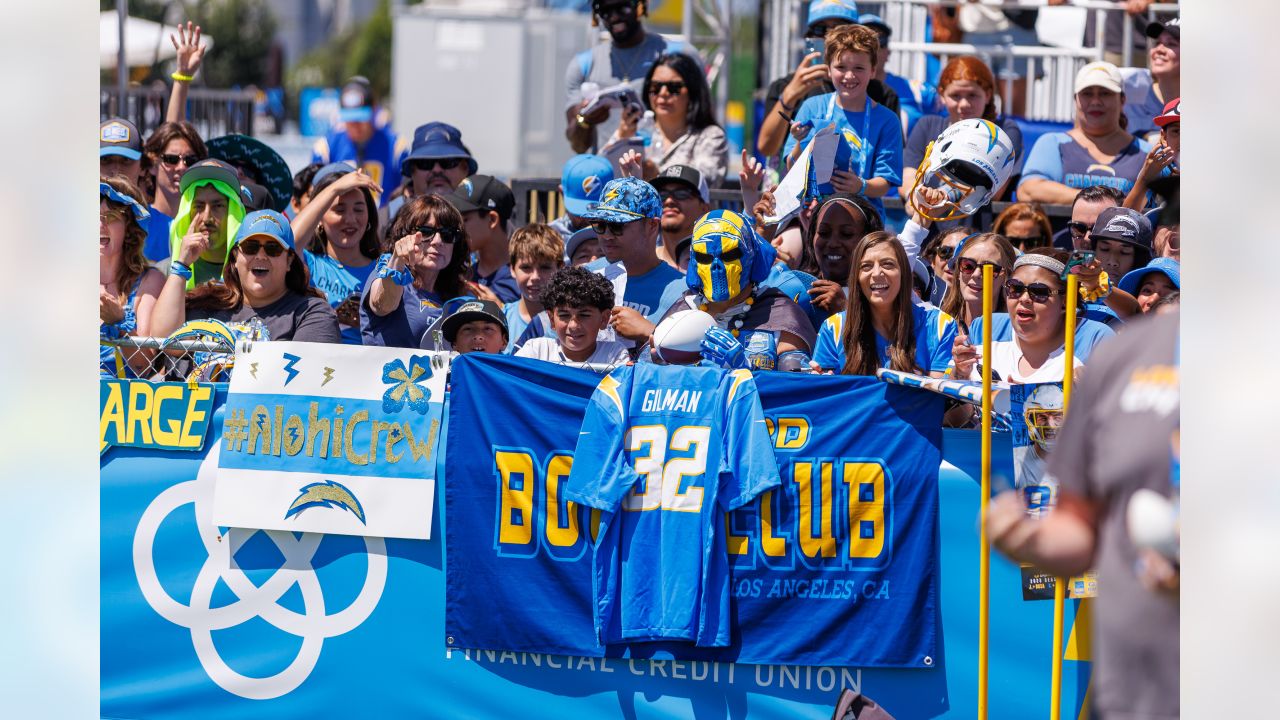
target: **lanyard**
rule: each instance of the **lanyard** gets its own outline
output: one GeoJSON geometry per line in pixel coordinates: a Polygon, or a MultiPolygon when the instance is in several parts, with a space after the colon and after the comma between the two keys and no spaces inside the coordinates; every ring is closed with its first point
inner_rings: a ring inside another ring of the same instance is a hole
{"type": "MultiPolygon", "coordinates": [[[[862,144],[861,150],[860,169],[859,178],[865,182],[870,179],[867,175],[868,170],[867,165],[869,157],[869,136],[871,112],[874,103],[868,94],[865,105],[862,132],[859,138],[862,144]]],[[[839,92],[832,92],[827,113],[828,120],[834,116],[836,108],[836,98],[839,92]]]]}

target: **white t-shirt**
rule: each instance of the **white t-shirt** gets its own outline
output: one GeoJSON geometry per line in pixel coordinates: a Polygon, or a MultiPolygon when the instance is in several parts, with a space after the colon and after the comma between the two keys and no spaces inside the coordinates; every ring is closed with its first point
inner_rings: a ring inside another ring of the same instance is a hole
{"type": "MultiPolygon", "coordinates": [[[[1019,372],[1019,365],[1023,354],[1015,340],[992,342],[992,369],[1003,382],[1024,384],[1035,383],[1061,382],[1064,378],[1064,347],[1060,347],[1054,351],[1044,365],[1028,375],[1024,375],[1019,372]]],[[[1082,367],[1083,364],[1078,357],[1073,356],[1073,367],[1082,367]]]]}
{"type": "Polygon", "coordinates": [[[628,350],[622,343],[614,341],[597,341],[595,352],[584,362],[579,362],[568,359],[561,350],[558,339],[545,337],[528,339],[515,356],[530,358],[576,367],[582,367],[586,365],[594,365],[605,366],[626,364],[630,359],[628,350]]]}

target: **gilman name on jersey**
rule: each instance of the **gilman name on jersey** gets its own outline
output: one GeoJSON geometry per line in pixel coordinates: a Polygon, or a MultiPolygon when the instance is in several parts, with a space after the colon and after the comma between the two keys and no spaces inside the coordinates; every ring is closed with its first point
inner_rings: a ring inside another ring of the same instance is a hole
{"type": "Polygon", "coordinates": [[[699,391],[672,389],[651,389],[644,392],[642,411],[646,413],[651,412],[673,412],[696,413],[703,393],[699,391]]]}

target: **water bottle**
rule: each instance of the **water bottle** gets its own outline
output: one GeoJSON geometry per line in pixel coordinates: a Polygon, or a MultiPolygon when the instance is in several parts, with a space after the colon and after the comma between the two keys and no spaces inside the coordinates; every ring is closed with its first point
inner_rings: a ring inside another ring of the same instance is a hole
{"type": "Polygon", "coordinates": [[[646,110],[643,115],[638,124],[636,133],[646,147],[652,144],[655,127],[655,113],[651,110],[646,110]]]}

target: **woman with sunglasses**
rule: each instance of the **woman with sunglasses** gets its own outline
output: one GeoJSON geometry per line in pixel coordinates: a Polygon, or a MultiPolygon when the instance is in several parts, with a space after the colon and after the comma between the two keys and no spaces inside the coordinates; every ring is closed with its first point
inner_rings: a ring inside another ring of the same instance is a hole
{"type": "Polygon", "coordinates": [[[898,239],[883,230],[864,236],[854,250],[848,282],[848,309],[829,317],[820,329],[813,361],[815,369],[850,375],[872,375],[881,367],[939,377],[943,376],[950,364],[955,325],[951,318],[937,309],[917,305],[913,294],[907,254],[898,239]]]}
{"type": "Polygon", "coordinates": [[[210,281],[186,293],[186,281],[191,263],[200,256],[205,243],[197,233],[184,237],[156,308],[156,335],[167,335],[189,320],[210,319],[239,324],[257,318],[267,330],[269,340],[335,343],[342,342],[336,315],[321,293],[310,285],[308,268],[296,252],[293,233],[286,217],[272,210],[259,210],[246,215],[235,236],[228,260],[223,267],[221,282],[210,281]]]}
{"type": "MultiPolygon", "coordinates": [[[[725,133],[716,120],[708,83],[702,70],[694,59],[682,52],[669,52],[658,57],[650,68],[644,82],[642,98],[646,109],[653,110],[655,123],[652,137],[645,149],[646,177],[652,178],[671,165],[685,165],[698,168],[710,187],[719,187],[725,178],[728,162],[728,147],[725,133]]],[[[628,108],[624,113],[614,143],[635,136],[643,111],[639,108],[628,108]]]]}
{"type": "Polygon", "coordinates": [[[470,263],[462,217],[458,210],[438,195],[416,196],[407,201],[396,215],[387,232],[386,252],[380,256],[364,288],[359,312],[363,344],[392,347],[419,348],[424,334],[441,313],[445,302],[470,292],[467,279],[470,263]]]}
{"type": "Polygon", "coordinates": [[[154,187],[145,253],[150,262],[161,262],[170,256],[169,237],[169,228],[172,218],[176,216],[181,199],[180,179],[188,168],[209,156],[206,147],[196,128],[188,122],[164,122],[152,132],[144,147],[144,173],[151,178],[154,187]]]}
{"type": "Polygon", "coordinates": [[[1051,223],[1038,203],[1018,202],[1010,205],[996,218],[992,226],[992,232],[1005,237],[1014,249],[1021,251],[1026,249],[1051,245],[1053,234],[1051,223]]]}
{"type": "Polygon", "coordinates": [[[956,225],[938,234],[933,240],[928,242],[922,252],[924,259],[928,261],[933,274],[949,287],[954,283],[955,254],[959,249],[964,238],[977,234],[974,229],[966,225],[956,225]]]}
{"type": "MultiPolygon", "coordinates": [[[[145,225],[149,214],[139,190],[121,176],[100,179],[100,338],[107,340],[126,336],[150,336],[153,307],[164,284],[164,275],[148,266],[142,250],[146,235],[145,225]]],[[[102,345],[100,349],[100,371],[106,376],[134,376],[145,371],[150,361],[150,354],[126,352],[119,354],[110,346],[102,345]],[[116,359],[127,360],[118,365],[116,359]]]]}
{"type": "MultiPolygon", "coordinates": [[[[1064,379],[1066,307],[1064,278],[1067,272],[1068,253],[1054,248],[1042,247],[1031,250],[1017,259],[1002,288],[1008,312],[993,315],[992,377],[1010,383],[1033,383],[1060,382],[1064,379]]],[[[970,335],[956,335],[953,348],[955,377],[981,380],[978,363],[981,350],[982,324],[979,316],[970,326],[970,335]]],[[[1115,333],[1101,323],[1082,319],[1078,321],[1073,366],[1077,368],[1084,365],[1093,346],[1115,333]]]]}
{"type": "Polygon", "coordinates": [[[982,296],[983,266],[990,264],[993,268],[993,291],[994,312],[1005,312],[1005,302],[1003,291],[1004,281],[1015,260],[1016,253],[1008,240],[997,233],[983,233],[969,236],[957,250],[950,267],[954,268],[954,281],[949,282],[941,307],[942,311],[955,318],[960,332],[967,334],[967,329],[982,316],[982,296]]]}
{"type": "Polygon", "coordinates": [[[344,344],[362,345],[359,316],[360,295],[380,254],[381,246],[378,237],[376,193],[380,192],[382,186],[361,170],[354,171],[349,163],[333,163],[322,168],[316,173],[310,193],[311,200],[291,222],[296,243],[305,248],[301,254],[308,267],[312,284],[325,293],[338,316],[344,344]]]}

